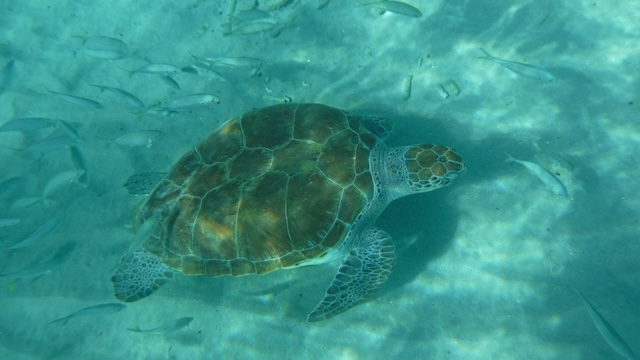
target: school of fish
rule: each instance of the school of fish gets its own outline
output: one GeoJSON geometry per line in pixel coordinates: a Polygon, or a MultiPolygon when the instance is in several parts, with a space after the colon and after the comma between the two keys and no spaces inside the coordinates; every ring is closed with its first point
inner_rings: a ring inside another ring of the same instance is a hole
{"type": "MultiPolygon", "coordinates": [[[[89,141],[103,141],[105,151],[141,154],[170,135],[157,128],[138,127],[133,120],[132,127],[109,133],[88,133],[86,124],[35,113],[27,113],[8,119],[0,119],[1,146],[36,164],[43,159],[56,159],[56,163],[67,164],[46,174],[22,172],[18,175],[5,170],[0,174],[0,200],[7,204],[0,212],[0,251],[6,254],[34,251],[44,245],[54,248],[49,254],[29,257],[35,259],[12,268],[0,265],[0,279],[9,279],[14,283],[23,279],[37,279],[50,274],[73,259],[77,242],[60,239],[56,234],[73,219],[64,218],[63,207],[73,193],[91,188],[93,174],[83,147],[89,141]],[[30,212],[47,214],[30,217],[30,212]],[[24,141],[13,141],[16,137],[24,141]]],[[[62,81],[58,84],[43,84],[37,89],[28,89],[32,94],[56,103],[61,107],[98,117],[103,112],[114,108],[123,109],[135,120],[147,116],[163,120],[175,116],[188,116],[193,112],[212,108],[226,100],[224,94],[216,91],[215,83],[237,79],[237,74],[247,77],[262,76],[263,67],[269,62],[255,54],[221,54],[211,50],[193,49],[185,50],[192,61],[183,64],[154,61],[120,38],[96,34],[72,37],[66,46],[75,57],[99,63],[114,63],[113,71],[128,74],[129,83],[87,82],[82,86],[71,86],[62,81]],[[159,84],[170,90],[170,96],[161,100],[146,98],[138,84],[159,84]],[[196,76],[200,81],[212,83],[211,92],[190,92],[181,85],[185,76],[196,76]]],[[[234,5],[218,28],[226,37],[243,36],[279,36],[293,21],[293,15],[278,16],[275,9],[267,10],[257,7],[241,10],[234,5]]],[[[478,45],[481,63],[504,70],[513,77],[545,82],[557,81],[555,70],[547,66],[497,57],[478,45]]],[[[420,21],[426,17],[419,8],[406,1],[356,1],[353,6],[363,16],[403,18],[407,21],[420,21]]],[[[636,359],[633,350],[583,294],[575,289],[588,316],[602,338],[616,353],[627,359],[636,359]]],[[[571,199],[572,190],[557,174],[537,162],[517,159],[507,154],[507,161],[518,164],[539,180],[548,193],[565,200],[571,199]]],[[[127,306],[120,303],[101,303],[82,307],[70,306],[46,324],[66,326],[85,317],[108,317],[126,310],[127,306]]],[[[25,75],[24,63],[19,57],[10,57],[0,64],[0,97],[15,91],[21,77],[25,75]]],[[[187,328],[195,318],[189,316],[166,321],[161,319],[143,327],[132,325],[126,329],[139,334],[169,334],[187,328]]],[[[131,195],[146,196],[155,182],[166,174],[161,172],[132,174],[124,185],[131,195]]],[[[133,252],[151,235],[159,216],[150,216],[132,235],[126,254],[133,252]]],[[[462,92],[456,83],[450,79],[434,85],[445,100],[462,92]]],[[[405,73],[402,77],[403,100],[410,100],[415,86],[414,75],[405,73]]],[[[319,0],[317,9],[326,8],[331,0],[319,0]]],[[[282,2],[291,6],[301,6],[299,1],[282,2]]]]}

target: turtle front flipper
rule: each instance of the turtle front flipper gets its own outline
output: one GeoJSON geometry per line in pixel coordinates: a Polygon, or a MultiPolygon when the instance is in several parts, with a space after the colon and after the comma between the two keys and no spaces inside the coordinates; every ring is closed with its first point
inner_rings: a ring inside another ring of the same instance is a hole
{"type": "Polygon", "coordinates": [[[144,250],[138,250],[123,258],[120,263],[111,279],[113,284],[115,297],[124,302],[133,302],[150,295],[174,277],[174,270],[163,264],[157,257],[153,256],[144,250]]]}
{"type": "Polygon", "coordinates": [[[352,250],[343,260],[338,272],[327,290],[324,298],[308,316],[309,322],[327,319],[347,310],[370,297],[387,279],[393,267],[395,259],[395,247],[393,241],[387,233],[379,229],[371,227],[364,231],[358,246],[352,250]]]}

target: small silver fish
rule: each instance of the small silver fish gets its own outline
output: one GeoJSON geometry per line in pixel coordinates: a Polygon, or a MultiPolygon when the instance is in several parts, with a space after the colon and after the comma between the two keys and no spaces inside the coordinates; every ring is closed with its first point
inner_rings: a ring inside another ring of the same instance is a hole
{"type": "Polygon", "coordinates": [[[193,95],[188,95],[173,101],[167,106],[167,110],[177,110],[187,108],[202,106],[206,106],[214,103],[217,104],[221,101],[217,96],[210,94],[191,94],[193,95]]]}
{"type": "Polygon", "coordinates": [[[69,94],[62,93],[54,91],[49,89],[49,92],[59,98],[76,105],[87,107],[95,109],[101,109],[105,107],[98,102],[94,100],[90,99],[69,94]]]}
{"type": "Polygon", "coordinates": [[[193,318],[194,317],[184,317],[176,320],[170,321],[157,327],[148,329],[140,329],[140,327],[131,328],[127,328],[128,330],[139,333],[164,333],[164,334],[173,332],[181,329],[189,325],[193,318]]]}
{"type": "Polygon", "coordinates": [[[86,188],[89,184],[89,180],[86,163],[84,157],[77,146],[70,146],[70,152],[73,164],[77,170],[85,171],[78,177],[77,182],[86,188]]]}
{"type": "Polygon", "coordinates": [[[83,43],[82,48],[74,51],[74,55],[78,53],[92,57],[105,60],[118,60],[123,59],[129,56],[131,51],[130,50],[126,43],[118,39],[106,36],[89,36],[87,37],[83,37],[83,43]]]}
{"type": "Polygon", "coordinates": [[[164,82],[164,83],[168,85],[172,88],[176,90],[180,90],[181,88],[179,84],[175,79],[170,76],[163,76],[159,78],[164,82]]]}
{"type": "Polygon", "coordinates": [[[574,288],[581,299],[585,308],[589,314],[595,326],[607,343],[620,355],[627,359],[636,359],[635,355],[629,346],[615,330],[588,301],[579,290],[574,288]]]}
{"type": "Polygon", "coordinates": [[[181,72],[180,68],[170,64],[152,63],[153,64],[148,64],[136,70],[131,71],[124,69],[130,73],[130,75],[142,73],[144,74],[148,74],[164,76],[170,76],[177,73],[181,72]]]}
{"type": "Polygon", "coordinates": [[[39,130],[55,126],[57,120],[53,119],[38,117],[28,117],[26,118],[20,118],[14,119],[0,126],[0,132],[19,131],[21,132],[35,130],[39,130]]]}
{"type": "Polygon", "coordinates": [[[43,199],[46,205],[54,193],[74,182],[76,182],[85,172],[85,170],[74,169],[60,173],[49,180],[46,185],[43,192],[43,199]]]}
{"type": "Polygon", "coordinates": [[[555,76],[545,68],[518,62],[500,59],[494,57],[486,51],[481,48],[479,49],[486,55],[478,58],[487,59],[492,61],[517,74],[530,78],[537,79],[535,80],[551,81],[555,79],[555,76]]]}
{"type": "Polygon", "coordinates": [[[322,9],[328,5],[330,1],[331,0],[318,0],[317,10],[318,9],[322,9]]]}
{"type": "Polygon", "coordinates": [[[48,323],[49,324],[59,322],[63,322],[63,325],[66,325],[68,321],[74,318],[82,316],[100,316],[107,315],[118,312],[126,308],[127,306],[123,304],[119,303],[108,303],[104,304],[96,305],[87,307],[70,314],[70,315],[54,320],[48,323]]]}
{"type": "Polygon", "coordinates": [[[80,135],[77,130],[73,125],[66,121],[58,118],[57,122],[60,127],[72,138],[76,141],[80,141],[81,139],[80,135]]]}
{"type": "Polygon", "coordinates": [[[259,69],[265,61],[259,58],[247,57],[222,57],[212,59],[208,63],[211,67],[222,68],[233,68],[231,69],[246,68],[259,69]]]}
{"type": "Polygon", "coordinates": [[[553,174],[541,166],[535,163],[526,161],[519,160],[514,158],[508,154],[506,154],[508,157],[507,161],[511,161],[516,162],[522,165],[528,169],[532,173],[551,190],[554,194],[564,197],[568,197],[568,193],[566,188],[562,182],[553,174]]]}
{"type": "Polygon", "coordinates": [[[149,148],[151,147],[154,141],[160,138],[164,135],[164,132],[157,130],[144,130],[142,131],[137,131],[126,134],[119,137],[112,141],[118,144],[131,147],[142,146],[149,148]]]}
{"type": "Polygon", "coordinates": [[[137,97],[127,91],[119,88],[101,85],[91,84],[90,85],[99,89],[102,91],[108,91],[121,97],[128,103],[134,107],[141,109],[145,109],[145,104],[137,97]]]}
{"type": "Polygon", "coordinates": [[[46,139],[40,142],[30,145],[23,150],[28,151],[32,151],[49,152],[66,149],[79,141],[69,136],[64,135],[60,136],[46,139]]]}
{"type": "Polygon", "coordinates": [[[41,201],[43,199],[40,197],[24,197],[26,198],[21,198],[14,201],[10,207],[10,210],[13,211],[26,208],[35,204],[41,201]]]}
{"type": "Polygon", "coordinates": [[[83,47],[91,49],[116,49],[124,51],[128,51],[129,49],[128,45],[124,42],[122,40],[107,36],[97,35],[84,37],[82,35],[81,38],[83,38],[83,47]]]}
{"type": "Polygon", "coordinates": [[[15,249],[19,249],[31,246],[37,244],[55,231],[59,224],[59,218],[54,217],[41,226],[27,237],[21,241],[11,245],[7,246],[6,248],[14,250],[15,249]]]}
{"type": "Polygon", "coordinates": [[[411,17],[417,18],[422,16],[420,10],[406,3],[398,1],[378,1],[370,3],[362,3],[357,5],[359,6],[373,8],[382,10],[411,17]]]}
{"type": "Polygon", "coordinates": [[[0,218],[0,228],[4,227],[8,227],[13,226],[19,224],[21,220],[17,218],[0,218]]]}
{"type": "Polygon", "coordinates": [[[225,23],[221,25],[223,36],[236,35],[246,35],[266,32],[274,29],[277,25],[277,21],[268,21],[261,19],[262,20],[247,22],[243,22],[239,25],[235,25],[231,23],[225,23]]]}
{"type": "Polygon", "coordinates": [[[2,73],[2,81],[0,84],[0,95],[7,91],[12,85],[14,81],[15,77],[15,59],[11,59],[4,67],[2,73]]]}
{"type": "Polygon", "coordinates": [[[118,60],[123,59],[128,57],[129,55],[128,53],[120,50],[114,49],[93,49],[83,48],[75,51],[75,53],[79,53],[91,57],[104,60],[118,60]]]}
{"type": "Polygon", "coordinates": [[[265,19],[272,18],[272,16],[269,12],[255,8],[251,9],[243,10],[238,11],[233,17],[233,20],[239,22],[239,23],[265,19]]]}
{"type": "Polygon", "coordinates": [[[259,58],[247,57],[217,57],[213,58],[209,57],[199,57],[194,55],[190,53],[193,58],[198,61],[210,65],[208,66],[221,67],[239,68],[244,67],[260,67],[265,61],[259,58]]]}
{"type": "Polygon", "coordinates": [[[0,182],[0,199],[4,199],[8,197],[16,194],[20,194],[26,192],[25,187],[28,178],[20,176],[15,176],[4,179],[0,182]]]}
{"type": "Polygon", "coordinates": [[[183,72],[197,75],[205,77],[210,80],[221,81],[226,81],[223,75],[213,69],[207,64],[200,62],[199,63],[187,66],[181,69],[183,72]]]}
{"type": "Polygon", "coordinates": [[[19,271],[11,273],[0,274],[0,277],[3,277],[11,279],[36,277],[48,274],[53,270],[69,260],[71,254],[75,248],[76,244],[75,242],[69,242],[59,248],[51,255],[34,264],[30,265],[19,271]]]}
{"type": "Polygon", "coordinates": [[[131,242],[127,251],[122,257],[123,258],[127,257],[140,248],[143,244],[153,233],[160,219],[160,212],[155,212],[153,215],[145,220],[136,231],[135,235],[131,242]]]}

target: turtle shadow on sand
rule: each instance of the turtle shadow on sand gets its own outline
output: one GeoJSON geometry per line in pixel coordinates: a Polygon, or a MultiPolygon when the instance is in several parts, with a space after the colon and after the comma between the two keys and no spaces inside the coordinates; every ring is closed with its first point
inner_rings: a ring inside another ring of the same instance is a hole
{"type": "Polygon", "coordinates": [[[441,191],[415,195],[397,200],[388,206],[386,210],[378,219],[378,225],[382,228],[387,229],[392,237],[396,239],[396,244],[398,255],[393,271],[389,277],[389,281],[382,287],[376,297],[382,296],[388,292],[392,292],[412,281],[428,268],[430,262],[446,253],[452,244],[457,225],[458,217],[454,207],[446,200],[449,195],[450,189],[446,189],[441,191]]]}
{"type": "MultiPolygon", "coordinates": [[[[458,214],[455,207],[449,199],[452,188],[445,188],[438,191],[414,195],[396,200],[390,204],[377,220],[376,225],[385,230],[395,239],[397,257],[392,271],[387,282],[370,298],[364,302],[373,303],[390,293],[392,294],[412,281],[421,274],[428,270],[429,264],[446,253],[453,243],[458,221],[458,214]]],[[[318,296],[322,295],[327,284],[331,282],[331,270],[335,267],[333,263],[317,266],[313,266],[300,268],[290,274],[290,287],[283,293],[284,297],[278,300],[285,308],[285,316],[292,319],[299,319],[312,308],[318,296]]]]}

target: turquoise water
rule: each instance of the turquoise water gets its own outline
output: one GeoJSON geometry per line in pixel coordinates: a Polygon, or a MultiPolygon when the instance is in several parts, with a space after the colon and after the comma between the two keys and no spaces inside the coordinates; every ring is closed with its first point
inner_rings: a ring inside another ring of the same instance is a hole
{"type": "Polygon", "coordinates": [[[638,104],[640,59],[640,3],[579,1],[410,1],[423,15],[418,18],[356,6],[354,1],[259,1],[259,11],[250,11],[255,1],[0,1],[0,126],[21,118],[46,118],[16,123],[17,131],[0,131],[0,275],[0,359],[270,359],[412,359],[623,359],[601,335],[573,287],[578,289],[632,350],[639,353],[640,294],[638,290],[639,260],[638,104]],[[397,241],[399,262],[387,285],[373,299],[331,319],[311,324],[305,321],[335,274],[337,263],[240,278],[179,277],[149,298],[127,305],[125,310],[77,316],[65,322],[47,323],[97,304],[116,303],[109,277],[132,238],[132,213],[143,197],[129,195],[123,185],[131,174],[167,170],[180,156],[227,119],[255,108],[288,101],[322,103],[354,112],[381,115],[393,121],[396,129],[386,141],[391,147],[429,141],[453,146],[467,161],[467,174],[445,189],[400,199],[390,205],[377,223],[397,241]],[[508,162],[506,153],[546,171],[567,190],[564,197],[520,163],[508,162]],[[127,328],[149,329],[189,315],[195,319],[186,327],[162,333],[135,333],[127,328]],[[173,109],[172,101],[194,94],[216,95],[205,104],[173,109]],[[160,69],[168,74],[131,73],[151,63],[175,66],[160,69]],[[219,58],[213,66],[189,67],[198,62],[197,58],[219,58]],[[103,90],[93,84],[121,90],[103,90]]]}

